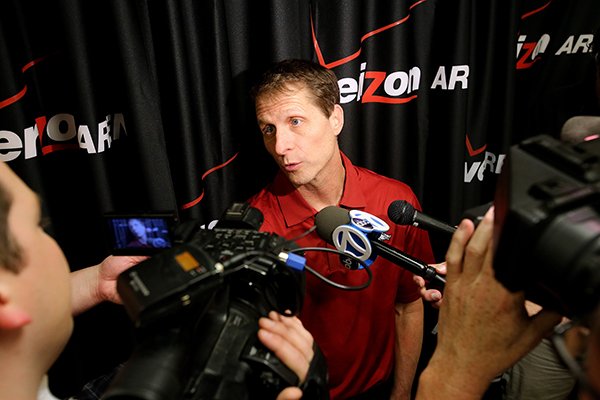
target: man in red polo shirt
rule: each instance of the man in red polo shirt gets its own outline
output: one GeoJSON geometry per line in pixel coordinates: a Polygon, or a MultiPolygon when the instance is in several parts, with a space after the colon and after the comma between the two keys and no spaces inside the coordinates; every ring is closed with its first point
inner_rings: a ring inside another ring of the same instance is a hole
{"type": "MultiPolygon", "coordinates": [[[[350,209],[363,210],[385,220],[391,227],[389,244],[425,262],[433,262],[433,256],[427,233],[416,228],[391,224],[387,216],[387,208],[393,200],[408,200],[415,208],[420,209],[416,196],[407,185],[356,166],[340,151],[337,138],[343,128],[344,114],[339,102],[339,90],[335,74],[318,64],[300,60],[285,60],[267,71],[253,92],[257,118],[266,148],[281,169],[273,182],[250,199],[250,204],[261,210],[265,218],[261,230],[275,233],[293,240],[314,225],[314,215],[326,206],[334,205],[350,209]]],[[[368,288],[357,291],[340,290],[307,273],[305,300],[300,316],[304,325],[312,334],[324,353],[329,369],[330,394],[333,399],[409,399],[422,344],[423,328],[423,306],[419,291],[410,272],[381,258],[377,258],[371,267],[373,279],[368,288]]],[[[346,269],[336,254],[320,252],[307,252],[307,264],[329,279],[343,285],[356,286],[366,282],[366,272],[346,269]]],[[[295,241],[301,246],[327,247],[326,243],[313,232],[295,241]]]]}

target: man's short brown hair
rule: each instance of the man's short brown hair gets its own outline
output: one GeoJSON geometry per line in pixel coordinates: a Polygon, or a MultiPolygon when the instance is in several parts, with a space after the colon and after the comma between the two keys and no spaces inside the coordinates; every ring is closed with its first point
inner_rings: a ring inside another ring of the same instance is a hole
{"type": "Polygon", "coordinates": [[[285,93],[290,91],[290,85],[301,85],[308,89],[314,95],[317,106],[321,109],[328,118],[333,111],[335,104],[339,103],[340,96],[338,84],[336,75],[330,70],[316,63],[306,60],[290,59],[281,61],[275,64],[263,74],[261,79],[257,85],[252,90],[251,94],[254,101],[263,96],[278,93],[285,93]]]}

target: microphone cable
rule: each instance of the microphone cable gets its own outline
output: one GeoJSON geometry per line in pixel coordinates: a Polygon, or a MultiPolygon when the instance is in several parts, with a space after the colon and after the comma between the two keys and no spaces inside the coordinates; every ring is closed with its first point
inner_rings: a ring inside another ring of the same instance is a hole
{"type": "Polygon", "coordinates": [[[336,249],[321,247],[302,247],[292,250],[288,250],[288,252],[293,253],[307,251],[317,251],[334,253],[352,258],[361,264],[368,275],[368,279],[364,284],[355,286],[344,285],[333,281],[327,278],[312,268],[305,264],[305,269],[324,282],[332,286],[342,290],[355,291],[364,289],[370,285],[373,277],[372,272],[368,266],[364,262],[353,256],[342,251],[336,249]]]}
{"type": "Polygon", "coordinates": [[[373,277],[372,271],[370,269],[365,263],[354,256],[337,249],[322,247],[310,247],[288,248],[283,250],[286,245],[290,247],[297,246],[295,241],[307,236],[311,233],[316,230],[317,226],[314,225],[302,233],[291,239],[288,239],[277,247],[277,251],[284,251],[288,253],[298,253],[308,251],[316,251],[333,253],[352,258],[360,264],[367,273],[368,277],[366,282],[360,285],[353,286],[341,284],[331,280],[321,274],[307,264],[303,265],[306,270],[322,281],[338,289],[349,291],[356,291],[365,289],[371,284],[373,277]]]}
{"type": "Polygon", "coordinates": [[[317,228],[316,225],[314,225],[308,229],[304,232],[297,236],[291,239],[287,239],[288,243],[290,242],[294,242],[304,237],[309,235],[311,233],[317,228]]]}

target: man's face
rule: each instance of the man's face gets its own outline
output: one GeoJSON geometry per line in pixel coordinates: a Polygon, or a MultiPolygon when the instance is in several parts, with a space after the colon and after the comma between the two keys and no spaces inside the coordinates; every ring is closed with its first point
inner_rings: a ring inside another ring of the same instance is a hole
{"type": "Polygon", "coordinates": [[[140,220],[136,219],[130,219],[128,223],[130,230],[137,238],[141,238],[146,236],[146,230],[145,226],[140,220]]]}
{"type": "Polygon", "coordinates": [[[73,325],[71,301],[70,274],[68,264],[63,253],[57,244],[40,226],[41,213],[39,200],[36,194],[27,187],[6,164],[0,162],[0,184],[12,195],[12,201],[8,215],[8,230],[21,250],[20,272],[15,273],[0,267],[0,282],[8,284],[10,296],[9,300],[29,314],[31,321],[22,328],[22,336],[30,345],[27,351],[35,352],[50,365],[61,352],[71,333],[73,325]]]}
{"type": "Polygon", "coordinates": [[[343,126],[343,111],[339,104],[335,106],[334,110],[330,116],[326,116],[321,108],[316,105],[314,99],[308,89],[299,85],[290,85],[284,93],[265,94],[256,100],[256,112],[258,124],[263,136],[265,147],[288,178],[295,187],[310,184],[319,185],[335,163],[339,154],[337,138],[343,126]]]}

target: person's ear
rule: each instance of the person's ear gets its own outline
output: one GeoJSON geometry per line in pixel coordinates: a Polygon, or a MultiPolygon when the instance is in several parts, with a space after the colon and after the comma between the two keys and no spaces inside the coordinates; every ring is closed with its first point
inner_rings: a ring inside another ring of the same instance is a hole
{"type": "Polygon", "coordinates": [[[331,124],[335,134],[337,136],[339,135],[343,127],[344,123],[344,113],[343,109],[340,104],[335,104],[332,112],[329,118],[331,124]]]}
{"type": "Polygon", "coordinates": [[[0,288],[0,330],[9,330],[18,329],[30,323],[32,319],[28,312],[23,309],[13,302],[10,301],[10,298],[5,291],[0,288]]]}

